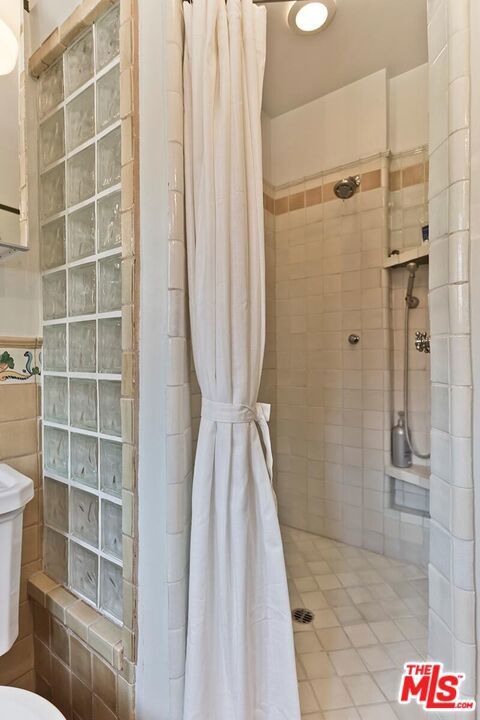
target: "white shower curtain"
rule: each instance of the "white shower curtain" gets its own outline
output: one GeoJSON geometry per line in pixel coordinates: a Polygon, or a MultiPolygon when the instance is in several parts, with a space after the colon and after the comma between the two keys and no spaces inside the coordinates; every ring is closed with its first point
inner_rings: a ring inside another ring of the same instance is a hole
{"type": "Polygon", "coordinates": [[[192,5],[184,3],[186,44],[184,70],[185,108],[186,216],[191,329],[196,370],[202,393],[202,414],[194,473],[184,720],[300,720],[291,620],[282,545],[271,482],[271,453],[268,426],[269,407],[257,402],[265,341],[265,282],[260,111],[265,58],[266,10],[244,0],[194,0],[192,5]]]}

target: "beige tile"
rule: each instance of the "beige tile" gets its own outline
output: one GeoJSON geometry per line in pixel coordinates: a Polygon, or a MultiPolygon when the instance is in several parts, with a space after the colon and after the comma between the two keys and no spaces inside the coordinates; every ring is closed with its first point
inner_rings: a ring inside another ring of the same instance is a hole
{"type": "Polygon", "coordinates": [[[93,695],[93,720],[117,720],[115,714],[95,695],[93,695]]]}
{"type": "Polygon", "coordinates": [[[37,417],[36,385],[33,383],[24,384],[18,383],[14,383],[0,387],[0,423],[7,421],[12,421],[37,417]]]}
{"type": "Polygon", "coordinates": [[[37,435],[37,423],[36,419],[28,419],[5,422],[0,425],[0,458],[13,458],[19,456],[34,454],[38,450],[37,435]]]}
{"type": "Polygon", "coordinates": [[[93,698],[91,689],[74,675],[73,674],[71,679],[72,687],[72,708],[81,720],[91,720],[93,711],[93,698]]]}
{"type": "Polygon", "coordinates": [[[48,646],[43,643],[35,637],[34,644],[34,650],[35,668],[36,672],[46,683],[51,684],[51,657],[48,646]]]}
{"type": "Polygon", "coordinates": [[[369,672],[389,669],[395,667],[393,661],[382,646],[374,646],[370,647],[359,649],[359,653],[369,672]]]}
{"type": "Polygon", "coordinates": [[[310,683],[308,682],[299,682],[298,686],[299,690],[300,704],[302,715],[307,713],[311,713],[319,709],[319,706],[316,699],[310,683]]]}
{"type": "Polygon", "coordinates": [[[378,640],[367,624],[363,623],[358,624],[345,627],[345,631],[351,642],[354,647],[363,647],[377,644],[378,640]]]}
{"type": "Polygon", "coordinates": [[[375,634],[381,643],[389,643],[398,642],[404,640],[404,637],[394,622],[390,621],[371,622],[369,625],[371,629],[375,634]]]}
{"type": "Polygon", "coordinates": [[[62,587],[57,587],[50,591],[47,596],[46,603],[47,610],[62,623],[66,624],[66,611],[76,604],[80,602],[74,595],[62,587]]]}
{"type": "Polygon", "coordinates": [[[303,601],[305,607],[311,610],[316,611],[327,608],[328,605],[322,592],[318,590],[310,592],[302,592],[301,595],[302,603],[303,601]]]}
{"type": "Polygon", "coordinates": [[[296,652],[300,654],[307,653],[319,652],[323,649],[318,639],[316,634],[312,631],[313,632],[297,632],[294,637],[295,641],[295,646],[296,652]]]}
{"type": "Polygon", "coordinates": [[[354,705],[345,686],[340,678],[334,677],[333,678],[312,680],[311,684],[320,708],[325,711],[339,709],[349,707],[354,705]]]}
{"type": "Polygon", "coordinates": [[[133,720],[135,715],[134,708],[134,689],[133,685],[128,683],[125,679],[118,675],[117,682],[117,712],[119,720],[133,720]]]}
{"type": "Polygon", "coordinates": [[[101,618],[100,614],[91,607],[80,601],[78,601],[66,609],[66,625],[83,640],[87,643],[88,637],[88,630],[90,626],[101,618]]]}
{"type": "Polygon", "coordinates": [[[69,638],[65,626],[60,623],[53,618],[52,617],[50,629],[51,636],[50,641],[50,647],[54,654],[63,661],[66,665],[70,664],[69,638]]]}
{"type": "Polygon", "coordinates": [[[358,711],[353,707],[338,710],[334,710],[325,712],[324,715],[325,720],[359,720],[360,718],[358,711]]]}
{"type": "Polygon", "coordinates": [[[9,651],[0,657],[0,684],[9,685],[30,671],[33,666],[32,659],[33,661],[34,644],[33,637],[31,635],[17,641],[9,651]]]}
{"type": "Polygon", "coordinates": [[[343,678],[345,684],[351,697],[356,705],[362,705],[378,703],[385,701],[385,697],[369,674],[363,674],[343,678]]]}
{"type": "Polygon", "coordinates": [[[351,643],[344,630],[340,627],[335,627],[333,628],[327,628],[317,631],[317,635],[324,649],[330,651],[344,649],[351,647],[351,643]]]}
{"type": "Polygon", "coordinates": [[[71,674],[67,667],[53,656],[52,657],[51,661],[52,665],[52,701],[64,715],[68,717],[71,712],[71,674]]]}
{"type": "Polygon", "coordinates": [[[362,720],[397,720],[396,715],[388,704],[384,703],[373,705],[369,705],[358,708],[358,711],[362,720]]]}
{"type": "Polygon", "coordinates": [[[314,620],[313,622],[316,629],[329,628],[335,627],[339,625],[338,619],[333,610],[329,609],[322,609],[317,611],[316,611],[314,620]]]}
{"type": "Polygon", "coordinates": [[[112,669],[103,661],[93,654],[93,689],[96,695],[114,712],[116,711],[116,676],[112,669]]]}
{"type": "Polygon", "coordinates": [[[353,675],[359,673],[365,673],[367,670],[358,652],[353,649],[347,649],[329,653],[329,656],[337,674],[341,676],[353,675]]]}
{"type": "Polygon", "coordinates": [[[92,658],[91,653],[87,646],[82,643],[72,634],[70,640],[71,666],[71,670],[87,687],[92,688],[92,658]]]}
{"type": "Polygon", "coordinates": [[[313,652],[300,655],[301,662],[309,679],[333,677],[335,674],[335,670],[326,652],[313,652]]]}
{"type": "Polygon", "coordinates": [[[101,618],[88,627],[88,644],[113,666],[114,660],[114,646],[122,641],[122,630],[106,618],[101,618]]]}

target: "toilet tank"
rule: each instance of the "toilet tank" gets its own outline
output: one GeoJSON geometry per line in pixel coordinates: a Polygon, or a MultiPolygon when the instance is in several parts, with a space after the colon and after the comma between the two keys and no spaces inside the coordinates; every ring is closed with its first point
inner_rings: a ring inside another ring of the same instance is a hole
{"type": "Polygon", "coordinates": [[[32,480],[5,464],[0,463],[0,656],[8,651],[13,644],[18,634],[19,610],[19,600],[23,512],[26,504],[33,498],[34,492],[32,480]]]}

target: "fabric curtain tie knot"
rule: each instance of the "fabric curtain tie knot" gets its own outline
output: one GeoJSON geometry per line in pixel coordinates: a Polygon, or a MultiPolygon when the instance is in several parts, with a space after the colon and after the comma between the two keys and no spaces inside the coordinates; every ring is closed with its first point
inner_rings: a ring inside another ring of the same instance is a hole
{"type": "Polygon", "coordinates": [[[255,422],[258,426],[264,447],[266,464],[273,494],[276,502],[275,494],[273,490],[273,456],[269,431],[268,424],[270,417],[271,406],[267,403],[256,403],[252,406],[241,404],[217,402],[202,398],[202,406],[201,417],[214,422],[236,424],[255,422]]]}
{"type": "Polygon", "coordinates": [[[257,403],[252,406],[245,404],[226,403],[213,401],[203,398],[201,416],[213,422],[229,423],[232,424],[256,422],[260,424],[262,421],[268,422],[270,418],[270,412],[271,406],[266,403],[257,403]]]}

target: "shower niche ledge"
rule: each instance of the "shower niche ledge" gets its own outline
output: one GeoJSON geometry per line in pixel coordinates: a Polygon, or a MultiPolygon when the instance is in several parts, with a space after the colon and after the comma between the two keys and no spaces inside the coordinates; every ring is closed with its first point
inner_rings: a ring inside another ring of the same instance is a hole
{"type": "Polygon", "coordinates": [[[387,269],[391,268],[392,269],[405,266],[412,261],[418,264],[427,264],[429,261],[429,244],[428,241],[417,247],[408,248],[396,254],[391,255],[385,259],[383,267],[387,269]]]}
{"type": "Polygon", "coordinates": [[[387,465],[384,472],[390,477],[424,489],[429,490],[431,470],[429,466],[419,465],[414,464],[410,467],[406,468],[399,468],[392,465],[387,465]]]}

